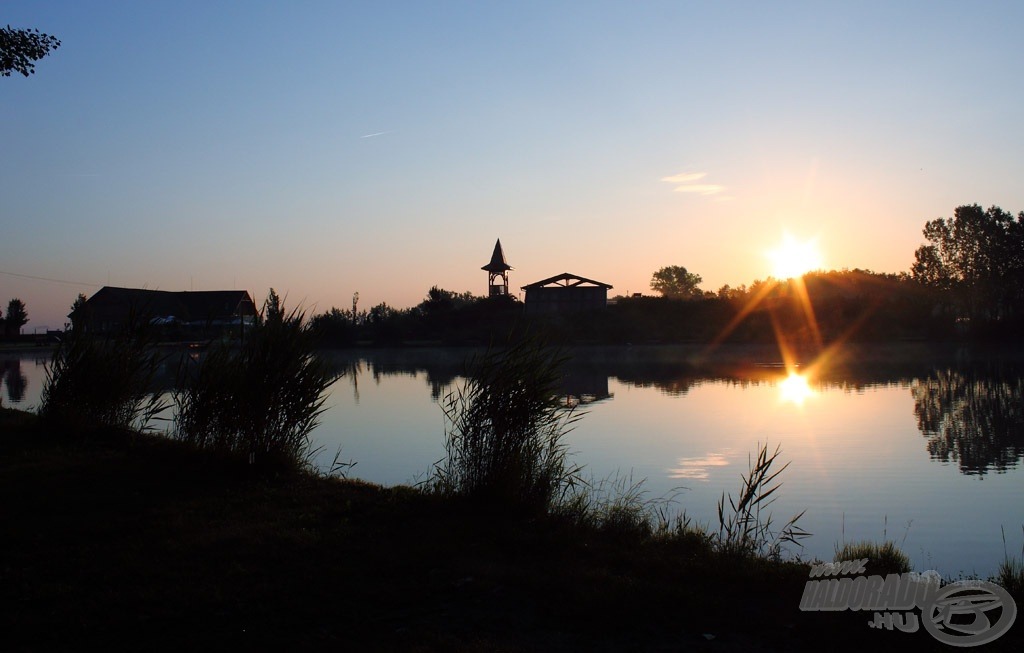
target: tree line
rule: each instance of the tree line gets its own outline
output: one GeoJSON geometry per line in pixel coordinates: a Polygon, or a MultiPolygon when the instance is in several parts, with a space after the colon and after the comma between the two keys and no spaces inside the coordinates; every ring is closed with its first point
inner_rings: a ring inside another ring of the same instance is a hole
{"type": "Polygon", "coordinates": [[[926,242],[915,253],[915,263],[909,271],[893,274],[861,269],[811,272],[796,280],[765,279],[736,287],[725,285],[715,291],[701,290],[702,276],[677,265],[663,267],[652,274],[651,287],[660,297],[616,297],[605,310],[595,313],[528,315],[515,297],[480,297],[433,287],[419,305],[401,310],[382,303],[368,310],[334,308],[312,319],[325,344],[344,346],[358,343],[395,344],[403,342],[484,343],[500,339],[511,329],[542,329],[552,340],[609,344],[675,342],[775,342],[781,334],[791,343],[821,344],[837,340],[881,341],[886,340],[1014,339],[1024,326],[1024,211],[1015,216],[995,206],[985,210],[976,204],[957,207],[952,217],[927,221],[923,231],[926,242]]]}
{"type": "MultiPolygon", "coordinates": [[[[818,345],[838,340],[1016,340],[1024,329],[1024,211],[1015,216],[995,206],[985,210],[976,204],[957,207],[952,217],[927,221],[923,230],[926,242],[917,249],[911,270],[894,274],[859,269],[811,272],[798,279],[782,281],[770,278],[735,287],[724,285],[716,291],[701,290],[702,277],[681,266],[666,266],[652,274],[651,287],[662,296],[614,297],[602,312],[529,315],[514,296],[483,297],[432,286],[420,303],[410,308],[396,308],[383,302],[363,310],[356,292],[350,308],[333,308],[311,318],[311,326],[323,346],[422,344],[484,344],[505,340],[510,330],[542,331],[553,341],[604,344],[702,342],[775,342],[783,335],[788,343],[818,345]]],[[[16,336],[28,319],[24,302],[16,298],[9,301],[6,314],[0,313],[0,333],[16,336]]],[[[85,302],[85,295],[79,295],[71,311],[85,302]]]]}

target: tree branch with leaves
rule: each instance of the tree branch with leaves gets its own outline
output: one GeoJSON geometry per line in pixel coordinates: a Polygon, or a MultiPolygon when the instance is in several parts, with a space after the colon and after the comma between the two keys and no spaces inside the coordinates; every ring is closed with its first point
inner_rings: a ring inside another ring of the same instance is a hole
{"type": "Polygon", "coordinates": [[[26,77],[34,73],[35,62],[43,58],[61,45],[61,41],[55,37],[41,32],[37,29],[16,29],[8,25],[4,28],[0,28],[0,76],[9,77],[12,72],[17,72],[26,77]]]}

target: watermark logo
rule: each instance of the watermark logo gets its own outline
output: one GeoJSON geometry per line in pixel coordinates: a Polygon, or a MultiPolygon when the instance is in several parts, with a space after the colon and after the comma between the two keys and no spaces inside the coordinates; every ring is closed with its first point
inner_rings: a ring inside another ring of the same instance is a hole
{"type": "Polygon", "coordinates": [[[879,575],[853,575],[866,573],[868,559],[813,565],[800,602],[801,611],[862,611],[874,613],[868,627],[906,632],[916,632],[922,627],[938,641],[957,647],[972,647],[993,641],[1006,632],[1015,622],[1017,607],[1010,594],[1000,586],[990,582],[971,580],[956,581],[943,587],[938,572],[911,573],[879,575]]]}

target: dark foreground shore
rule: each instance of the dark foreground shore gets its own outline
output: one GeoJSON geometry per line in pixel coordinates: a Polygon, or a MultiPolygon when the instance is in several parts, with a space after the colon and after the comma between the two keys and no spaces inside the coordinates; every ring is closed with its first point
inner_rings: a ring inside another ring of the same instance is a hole
{"type": "MultiPolygon", "coordinates": [[[[799,611],[808,565],[725,558],[696,543],[596,530],[552,518],[521,520],[404,488],[386,488],[306,474],[257,474],[242,462],[196,451],[164,438],[127,433],[46,433],[32,415],[0,408],[0,604],[0,631],[4,650],[78,650],[90,648],[145,650],[283,650],[510,651],[563,650],[598,651],[952,650],[922,631],[912,634],[868,628],[869,613],[799,611]]],[[[1019,624],[994,644],[998,650],[1020,650],[1019,624]]]]}

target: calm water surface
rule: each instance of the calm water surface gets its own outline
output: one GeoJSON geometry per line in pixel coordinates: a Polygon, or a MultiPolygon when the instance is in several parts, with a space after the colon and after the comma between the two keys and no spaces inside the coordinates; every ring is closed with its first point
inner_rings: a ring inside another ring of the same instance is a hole
{"type": "MultiPolygon", "coordinates": [[[[773,511],[777,523],[806,508],[801,525],[813,534],[796,553],[830,560],[837,542],[888,537],[900,542],[918,570],[937,569],[944,575],[992,574],[1005,554],[1000,528],[1005,526],[1008,550],[1020,556],[1024,518],[1024,369],[1017,354],[968,352],[906,346],[865,348],[834,357],[820,367],[802,366],[807,385],[788,380],[776,350],[753,348],[722,348],[710,354],[694,347],[576,349],[560,390],[586,414],[568,438],[577,459],[597,481],[617,475],[643,479],[650,497],[674,497],[676,507],[701,523],[716,524],[716,503],[723,492],[737,492],[750,455],[763,442],[782,447],[781,461],[789,461],[773,511]]],[[[452,349],[334,351],[327,354],[343,377],[334,385],[322,423],[314,434],[317,465],[328,468],[340,447],[342,459],[357,461],[349,475],[386,485],[415,482],[425,477],[443,453],[444,423],[439,401],[462,381],[463,363],[472,350],[452,349]]],[[[47,354],[1,354],[4,404],[28,409],[38,403],[47,354]]]]}

